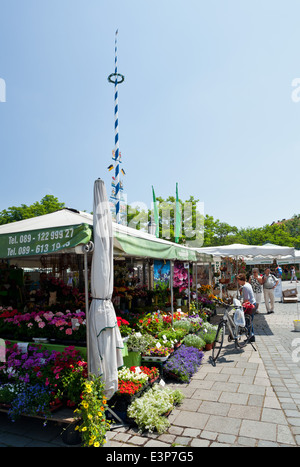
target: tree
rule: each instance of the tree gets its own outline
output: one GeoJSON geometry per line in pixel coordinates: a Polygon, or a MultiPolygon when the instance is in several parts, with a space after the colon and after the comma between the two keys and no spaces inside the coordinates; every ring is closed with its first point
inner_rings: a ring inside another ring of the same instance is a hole
{"type": "Polygon", "coordinates": [[[61,209],[65,207],[64,203],[58,201],[58,199],[52,195],[45,195],[40,202],[36,202],[29,206],[23,204],[19,207],[13,206],[0,212],[0,225],[18,221],[54,212],[61,209]]]}

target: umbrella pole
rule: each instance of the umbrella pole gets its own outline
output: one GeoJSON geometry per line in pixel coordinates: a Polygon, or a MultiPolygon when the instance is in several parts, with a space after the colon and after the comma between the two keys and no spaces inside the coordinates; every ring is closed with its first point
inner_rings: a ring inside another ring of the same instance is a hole
{"type": "Polygon", "coordinates": [[[84,251],[84,269],[85,289],[85,300],[86,320],[86,333],[87,359],[88,375],[88,379],[90,379],[90,371],[89,340],[89,313],[88,292],[88,259],[87,257],[88,251],[86,248],[84,251]]]}
{"type": "Polygon", "coordinates": [[[89,304],[88,295],[89,291],[88,284],[88,253],[93,251],[94,249],[94,244],[93,242],[89,242],[89,243],[83,246],[84,258],[84,271],[85,293],[85,303],[86,325],[86,338],[87,356],[88,378],[89,380],[90,378],[90,362],[89,341],[89,304]]]}
{"type": "Polygon", "coordinates": [[[173,299],[173,261],[170,260],[170,283],[171,301],[171,306],[172,324],[172,328],[173,326],[173,316],[174,312],[173,299]]]}

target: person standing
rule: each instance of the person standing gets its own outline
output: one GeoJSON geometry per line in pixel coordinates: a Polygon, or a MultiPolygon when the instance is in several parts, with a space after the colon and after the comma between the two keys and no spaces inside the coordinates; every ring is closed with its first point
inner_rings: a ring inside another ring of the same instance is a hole
{"type": "Polygon", "coordinates": [[[252,274],[249,279],[249,282],[252,287],[254,295],[256,302],[256,313],[259,313],[258,309],[261,302],[262,294],[262,288],[263,290],[262,283],[262,278],[260,274],[259,273],[259,269],[257,268],[253,268],[252,270],[252,274]]]}
{"type": "Polygon", "coordinates": [[[290,283],[292,283],[295,278],[296,283],[298,283],[297,277],[296,275],[295,268],[293,265],[291,268],[291,279],[290,283]]]}
{"type": "MultiPolygon", "coordinates": [[[[245,302],[249,302],[255,307],[254,311],[256,308],[256,303],[254,293],[252,287],[250,283],[246,282],[246,275],[242,273],[237,275],[237,280],[240,287],[242,287],[242,291],[243,303],[245,302]]],[[[251,318],[251,327],[249,330],[251,334],[250,342],[255,342],[255,337],[254,333],[253,324],[254,312],[250,314],[251,318]]]]}
{"type": "Polygon", "coordinates": [[[277,276],[280,280],[282,277],[282,268],[278,265],[276,269],[277,273],[277,276]]]}
{"type": "Polygon", "coordinates": [[[265,273],[262,279],[263,288],[265,303],[266,309],[268,314],[274,313],[274,305],[275,301],[274,294],[274,290],[278,284],[279,282],[277,278],[272,274],[271,273],[270,268],[266,268],[265,273]]]}

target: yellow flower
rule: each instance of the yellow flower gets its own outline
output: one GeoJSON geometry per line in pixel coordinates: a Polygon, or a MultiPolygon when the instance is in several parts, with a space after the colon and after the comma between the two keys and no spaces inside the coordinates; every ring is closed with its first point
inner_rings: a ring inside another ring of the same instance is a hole
{"type": "Polygon", "coordinates": [[[76,426],[75,429],[75,431],[79,430],[79,426],[76,426]]]}
{"type": "Polygon", "coordinates": [[[93,418],[91,414],[88,414],[88,418],[91,420],[93,418]]]}
{"type": "Polygon", "coordinates": [[[95,442],[94,445],[94,447],[100,447],[100,446],[99,442],[95,442]]]}
{"type": "Polygon", "coordinates": [[[83,406],[86,410],[89,406],[90,405],[86,402],[83,402],[83,406]]]}
{"type": "Polygon", "coordinates": [[[99,418],[100,417],[102,416],[102,412],[99,411],[98,414],[99,418]]]}
{"type": "Polygon", "coordinates": [[[82,429],[82,433],[83,432],[87,431],[87,427],[83,427],[82,429]]]}

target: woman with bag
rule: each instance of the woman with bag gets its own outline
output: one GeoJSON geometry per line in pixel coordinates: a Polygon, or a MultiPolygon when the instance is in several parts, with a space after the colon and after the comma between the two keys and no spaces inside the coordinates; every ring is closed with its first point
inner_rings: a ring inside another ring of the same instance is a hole
{"type": "Polygon", "coordinates": [[[243,304],[247,302],[247,304],[252,305],[253,310],[252,314],[248,312],[251,317],[251,329],[249,329],[249,330],[251,334],[250,342],[255,342],[255,337],[254,333],[253,324],[254,312],[256,308],[256,303],[254,293],[252,287],[249,283],[246,282],[246,278],[245,274],[242,273],[237,275],[237,280],[239,285],[242,289],[243,304]]]}

